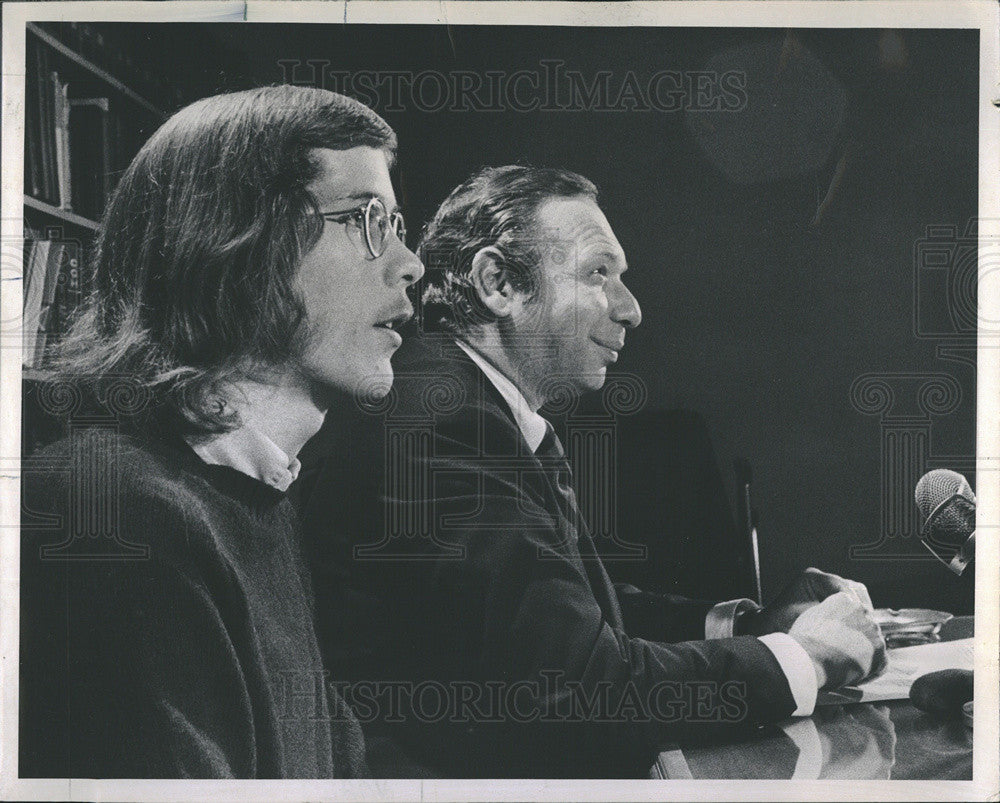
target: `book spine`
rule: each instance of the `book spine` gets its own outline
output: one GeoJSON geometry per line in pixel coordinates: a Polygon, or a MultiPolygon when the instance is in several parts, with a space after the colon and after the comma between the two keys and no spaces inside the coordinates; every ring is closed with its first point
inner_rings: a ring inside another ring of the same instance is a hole
{"type": "Polygon", "coordinates": [[[60,338],[68,331],[73,319],[80,307],[84,296],[83,278],[81,268],[81,251],[78,243],[66,242],[64,246],[63,254],[60,260],[55,299],[55,309],[54,314],[57,322],[56,339],[60,338]]]}
{"type": "Polygon", "coordinates": [[[28,367],[35,367],[36,351],[44,292],[45,276],[48,264],[50,241],[40,239],[32,244],[30,255],[25,268],[23,285],[24,289],[22,325],[22,363],[28,367]]]}
{"type": "Polygon", "coordinates": [[[72,210],[70,170],[69,117],[68,85],[60,80],[58,74],[54,72],[51,75],[53,84],[54,110],[55,162],[59,205],[61,209],[72,210]]]}
{"type": "Polygon", "coordinates": [[[114,188],[113,177],[113,145],[111,137],[110,112],[106,98],[101,119],[100,135],[102,144],[101,153],[100,200],[98,217],[101,217],[114,188]]]}
{"type": "Polygon", "coordinates": [[[29,367],[40,368],[44,366],[46,361],[46,351],[50,343],[50,331],[53,308],[43,306],[38,317],[38,326],[32,356],[32,361],[29,367]]]}
{"type": "Polygon", "coordinates": [[[42,304],[35,353],[35,367],[45,365],[45,354],[47,347],[58,339],[61,323],[57,309],[56,301],[59,275],[63,269],[63,264],[69,256],[70,244],[54,241],[50,245],[46,266],[46,270],[42,296],[42,304]]]}
{"type": "Polygon", "coordinates": [[[48,70],[48,57],[44,48],[40,47],[36,49],[37,59],[36,85],[38,89],[39,135],[40,140],[41,174],[42,181],[41,194],[42,199],[48,202],[57,202],[56,195],[57,191],[54,167],[54,102],[51,82],[48,70]]]}
{"type": "MultiPolygon", "coordinates": [[[[25,80],[25,181],[24,192],[32,196],[40,197],[44,191],[42,175],[40,101],[37,81],[25,80]]],[[[37,65],[37,45],[29,37],[27,64],[37,65]]]]}

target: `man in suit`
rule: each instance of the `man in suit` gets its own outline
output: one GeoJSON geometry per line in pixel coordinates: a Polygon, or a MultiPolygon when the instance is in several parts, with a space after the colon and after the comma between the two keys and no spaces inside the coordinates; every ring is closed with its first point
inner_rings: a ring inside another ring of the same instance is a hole
{"type": "MultiPolygon", "coordinates": [[[[373,460],[386,467],[380,483],[385,505],[357,502],[352,543],[330,543],[333,497],[363,498],[380,484],[362,488],[329,464],[312,470],[305,510],[316,572],[320,628],[335,675],[359,681],[344,690],[372,731],[389,732],[422,762],[447,775],[555,777],[645,776],[664,743],[725,737],[814,709],[818,689],[855,681],[882,669],[885,649],[863,585],[809,569],[763,611],[748,600],[704,602],[613,587],[569,486],[569,465],[553,428],[537,411],[565,394],[599,390],[642,312],[623,280],[627,261],[587,179],[565,171],[512,166],[481,171],[454,190],[429,223],[420,246],[428,270],[421,314],[426,334],[397,353],[392,399],[353,434],[374,447],[373,460]]],[[[315,449],[329,453],[334,442],[320,438],[315,449]]]]}

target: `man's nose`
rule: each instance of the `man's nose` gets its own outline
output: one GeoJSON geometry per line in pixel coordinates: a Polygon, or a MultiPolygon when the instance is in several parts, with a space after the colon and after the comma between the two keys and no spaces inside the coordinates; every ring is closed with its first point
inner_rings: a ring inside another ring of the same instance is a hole
{"type": "Polygon", "coordinates": [[[612,319],[628,328],[636,328],[641,322],[642,316],[641,309],[635,297],[622,282],[614,297],[611,311],[612,319]]]}
{"type": "Polygon", "coordinates": [[[402,281],[408,286],[413,284],[423,276],[425,268],[419,258],[401,241],[394,237],[390,237],[392,241],[388,246],[388,252],[383,256],[387,259],[386,272],[386,282],[392,287],[402,281]]]}

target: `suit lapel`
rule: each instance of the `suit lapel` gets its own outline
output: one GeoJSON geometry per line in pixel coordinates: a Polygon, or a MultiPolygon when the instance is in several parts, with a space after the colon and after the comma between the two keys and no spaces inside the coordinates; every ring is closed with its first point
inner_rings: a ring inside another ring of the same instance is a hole
{"type": "MultiPolygon", "coordinates": [[[[612,583],[598,554],[587,523],[578,511],[578,504],[568,504],[559,488],[553,470],[549,470],[527,444],[508,404],[499,391],[477,365],[454,343],[442,345],[442,351],[447,350],[447,357],[462,361],[474,371],[475,381],[480,393],[480,407],[489,402],[501,410],[505,420],[509,422],[511,432],[516,433],[516,446],[505,438],[501,448],[520,455],[531,461],[534,470],[528,473],[545,479],[534,486],[541,491],[548,509],[559,514],[561,530],[568,534],[567,551],[572,559],[581,565],[587,577],[591,589],[607,621],[615,628],[623,629],[622,614],[612,583]]],[[[497,446],[490,443],[498,433],[482,432],[481,444],[497,446]]],[[[567,481],[572,481],[567,463],[567,481]]]]}

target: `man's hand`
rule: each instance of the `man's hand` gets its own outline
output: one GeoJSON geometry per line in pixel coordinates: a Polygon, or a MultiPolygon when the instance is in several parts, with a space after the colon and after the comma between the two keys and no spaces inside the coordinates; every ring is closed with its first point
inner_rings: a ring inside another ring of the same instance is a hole
{"type": "Polygon", "coordinates": [[[793,624],[803,612],[835,594],[845,592],[852,594],[863,607],[872,610],[872,603],[867,590],[863,584],[812,568],[808,568],[783,590],[773,602],[758,613],[744,617],[740,623],[740,632],[752,635],[762,635],[774,632],[789,632],[793,624]]]}
{"type": "Polygon", "coordinates": [[[833,688],[854,684],[868,677],[881,673],[886,665],[886,647],[884,639],[870,609],[858,601],[854,594],[845,591],[834,594],[804,611],[796,620],[788,633],[798,641],[812,660],[820,689],[833,688]]]}

